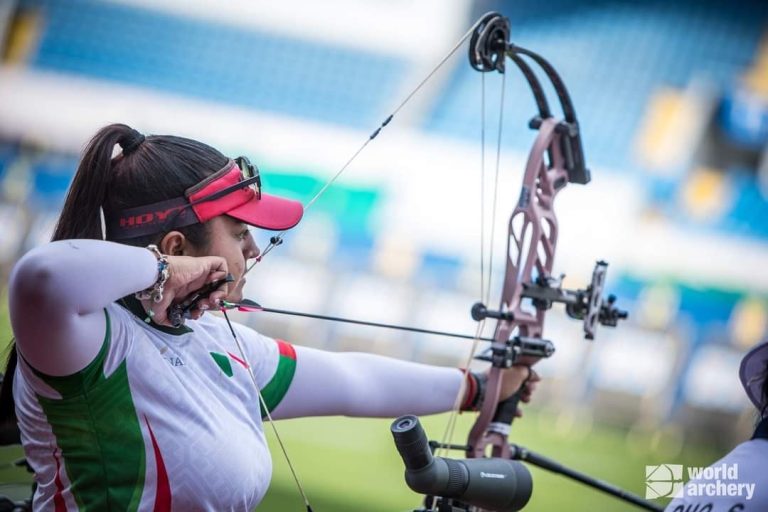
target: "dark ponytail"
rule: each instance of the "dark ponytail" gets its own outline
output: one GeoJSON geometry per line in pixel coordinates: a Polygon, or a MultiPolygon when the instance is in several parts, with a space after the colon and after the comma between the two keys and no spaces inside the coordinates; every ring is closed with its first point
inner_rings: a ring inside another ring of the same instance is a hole
{"type": "MultiPolygon", "coordinates": [[[[114,124],[101,129],[90,142],[86,148],[72,183],[53,235],[52,240],[81,238],[101,239],[103,235],[101,223],[102,213],[106,215],[114,212],[182,196],[186,189],[193,186],[223,167],[229,159],[213,148],[194,140],[171,136],[145,136],[125,124],[114,124]],[[113,158],[116,144],[123,150],[113,158]]],[[[204,243],[206,238],[205,226],[197,224],[181,230],[193,244],[204,243]]],[[[165,233],[123,241],[131,245],[144,246],[162,239],[165,233]]]]}
{"type": "MultiPolygon", "coordinates": [[[[125,124],[113,124],[100,129],[86,147],[67,195],[52,237],[52,241],[68,239],[103,239],[102,215],[182,196],[186,190],[222,168],[229,159],[212,147],[192,139],[162,135],[145,136],[125,124]],[[121,150],[115,155],[117,145],[121,150]]],[[[17,361],[16,343],[12,343],[0,394],[0,429],[16,425],[15,409],[12,394],[12,384],[17,361]]],[[[205,224],[195,224],[176,230],[183,233],[190,243],[199,246],[207,245],[208,235],[205,224]]],[[[159,233],[120,242],[141,247],[159,242],[166,233],[159,233]]]]}

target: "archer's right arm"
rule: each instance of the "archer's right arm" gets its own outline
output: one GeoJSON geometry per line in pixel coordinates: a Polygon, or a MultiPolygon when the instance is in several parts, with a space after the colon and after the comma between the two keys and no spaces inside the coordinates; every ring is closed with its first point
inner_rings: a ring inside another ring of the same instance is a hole
{"type": "Polygon", "coordinates": [[[84,368],[98,354],[104,339],[106,322],[103,310],[110,303],[124,296],[151,286],[157,277],[158,267],[156,258],[146,249],[95,240],[64,240],[50,243],[32,250],[16,264],[10,277],[9,292],[11,321],[19,352],[34,368],[49,375],[59,376],[72,374],[84,368]]]}
{"type": "MultiPolygon", "coordinates": [[[[158,278],[158,260],[152,252],[144,248],[97,240],[64,240],[50,243],[32,250],[19,261],[12,272],[9,287],[11,321],[20,354],[36,369],[46,374],[55,376],[70,375],[83,369],[96,357],[103,343],[106,327],[106,321],[103,309],[116,300],[152,286],[158,278]]],[[[168,256],[170,275],[165,285],[162,302],[152,305],[157,314],[155,321],[166,322],[165,311],[175,297],[180,297],[212,280],[223,277],[226,273],[226,262],[223,258],[208,256],[204,257],[168,256]]]]}

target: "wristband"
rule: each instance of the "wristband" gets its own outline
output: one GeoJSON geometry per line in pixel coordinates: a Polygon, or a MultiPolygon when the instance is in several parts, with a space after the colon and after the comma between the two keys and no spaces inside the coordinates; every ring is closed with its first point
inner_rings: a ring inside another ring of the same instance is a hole
{"type": "Polygon", "coordinates": [[[465,399],[461,407],[461,411],[477,411],[481,409],[487,385],[487,376],[484,374],[479,374],[475,372],[469,371],[466,372],[467,384],[468,387],[465,399]]]}

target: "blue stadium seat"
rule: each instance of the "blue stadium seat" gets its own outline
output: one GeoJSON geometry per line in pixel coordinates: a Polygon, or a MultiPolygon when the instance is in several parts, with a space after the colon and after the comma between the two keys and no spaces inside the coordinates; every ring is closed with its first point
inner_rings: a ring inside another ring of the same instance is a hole
{"type": "Polygon", "coordinates": [[[395,57],[301,40],[109,2],[90,0],[25,0],[24,5],[43,8],[44,28],[32,65],[42,69],[82,75],[165,91],[186,96],[364,128],[375,126],[394,104],[392,98],[406,74],[407,63],[395,57]]]}
{"type": "Polygon", "coordinates": [[[756,95],[752,95],[737,86],[728,91],[723,99],[720,110],[720,117],[721,125],[726,135],[736,144],[759,151],[768,143],[768,100],[761,99],[756,95]]]}
{"type": "Polygon", "coordinates": [[[77,165],[75,158],[52,154],[44,157],[33,166],[33,188],[29,199],[49,210],[57,211],[63,203],[68,188],[77,165]]]}
{"type": "Polygon", "coordinates": [[[421,261],[419,267],[415,273],[414,277],[417,281],[426,285],[434,286],[442,288],[455,288],[460,274],[463,268],[463,263],[461,259],[451,254],[447,254],[429,250],[426,250],[422,255],[421,261]]]}

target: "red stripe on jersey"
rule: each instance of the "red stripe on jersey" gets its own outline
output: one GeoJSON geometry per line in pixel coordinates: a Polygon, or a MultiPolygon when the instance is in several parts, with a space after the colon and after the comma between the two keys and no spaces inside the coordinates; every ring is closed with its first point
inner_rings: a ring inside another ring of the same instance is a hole
{"type": "Polygon", "coordinates": [[[292,360],[296,361],[296,355],[294,347],[289,343],[283,340],[278,339],[276,341],[278,345],[279,353],[282,356],[288,357],[292,360]]]}
{"type": "Polygon", "coordinates": [[[165,512],[171,510],[171,497],[169,481],[163,458],[161,453],[159,447],[148,420],[145,415],[144,418],[148,428],[152,443],[154,452],[156,466],[157,482],[155,501],[153,512],[165,512]]]}
{"type": "Polygon", "coordinates": [[[53,498],[54,504],[54,508],[55,512],[66,512],[67,508],[63,496],[63,483],[60,476],[60,471],[61,467],[60,465],[59,456],[55,447],[53,453],[56,464],[55,482],[56,492],[53,498]]]}
{"type": "Polygon", "coordinates": [[[229,352],[226,353],[234,360],[240,364],[246,369],[250,368],[249,367],[248,363],[242,359],[229,352]]]}

